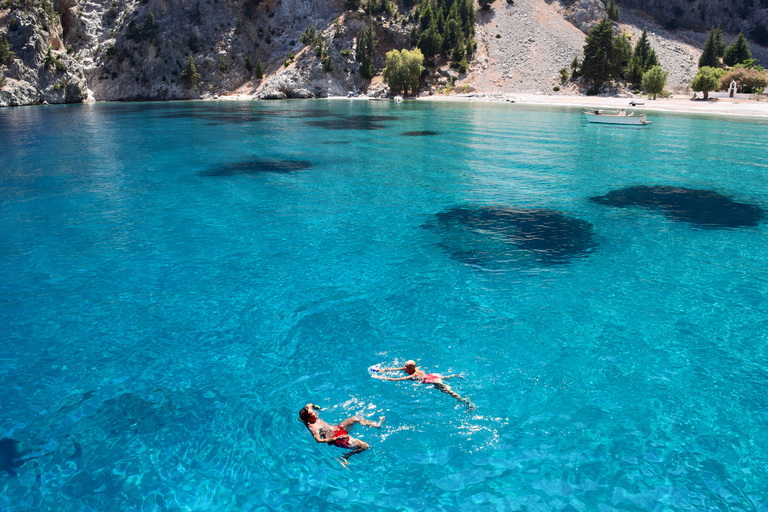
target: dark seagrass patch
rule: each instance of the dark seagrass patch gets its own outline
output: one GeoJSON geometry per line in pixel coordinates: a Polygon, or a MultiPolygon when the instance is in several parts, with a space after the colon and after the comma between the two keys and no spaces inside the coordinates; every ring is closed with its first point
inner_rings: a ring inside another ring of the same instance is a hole
{"type": "Polygon", "coordinates": [[[637,206],[659,211],[675,221],[687,222],[701,227],[713,229],[724,229],[756,226],[766,218],[766,211],[760,207],[752,204],[737,202],[716,192],[669,186],[634,186],[612,191],[604,195],[590,198],[590,201],[603,205],[621,208],[637,206]]]}
{"type": "Polygon", "coordinates": [[[420,131],[410,131],[401,133],[401,135],[406,136],[435,136],[439,135],[439,132],[427,130],[422,130],[420,131]]]}
{"type": "Polygon", "coordinates": [[[16,477],[18,470],[22,463],[21,459],[21,455],[18,450],[18,441],[10,438],[0,439],[0,472],[5,472],[12,477],[16,477]]]}
{"type": "Polygon", "coordinates": [[[226,177],[240,175],[254,175],[272,173],[283,174],[307,169],[314,166],[311,162],[304,160],[276,159],[256,158],[254,159],[222,164],[211,168],[201,172],[201,176],[214,177],[226,177]]]}
{"type": "Polygon", "coordinates": [[[425,226],[434,229],[441,235],[442,240],[440,244],[456,258],[468,264],[497,267],[510,267],[529,265],[531,261],[545,265],[562,264],[578,258],[587,256],[596,246],[592,224],[586,221],[571,217],[555,210],[500,207],[476,207],[460,206],[435,214],[435,221],[425,226]]]}

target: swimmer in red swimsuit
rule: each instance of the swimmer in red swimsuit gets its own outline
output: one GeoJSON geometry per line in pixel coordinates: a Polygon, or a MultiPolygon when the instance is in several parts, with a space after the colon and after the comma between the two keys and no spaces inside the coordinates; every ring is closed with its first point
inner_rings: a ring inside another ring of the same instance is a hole
{"type": "Polygon", "coordinates": [[[416,366],[415,361],[410,360],[405,363],[404,367],[378,369],[376,373],[391,371],[404,371],[407,375],[406,377],[396,378],[374,375],[374,377],[383,380],[393,381],[412,380],[429,384],[433,384],[435,388],[449,395],[466,404],[471,411],[476,406],[467,398],[463,398],[451,389],[448,385],[443,382],[443,379],[458,377],[465,378],[460,374],[453,374],[444,376],[440,374],[427,374],[416,366]]]}
{"type": "Polygon", "coordinates": [[[319,407],[310,403],[304,406],[299,413],[299,418],[305,425],[318,443],[327,443],[330,445],[353,450],[338,459],[345,467],[348,467],[348,459],[353,455],[369,449],[369,445],[363,441],[349,436],[348,432],[354,424],[358,423],[370,427],[380,428],[385,418],[381,416],[378,423],[367,420],[359,416],[354,416],[346,419],[336,426],[332,426],[319,418],[319,407]]]}

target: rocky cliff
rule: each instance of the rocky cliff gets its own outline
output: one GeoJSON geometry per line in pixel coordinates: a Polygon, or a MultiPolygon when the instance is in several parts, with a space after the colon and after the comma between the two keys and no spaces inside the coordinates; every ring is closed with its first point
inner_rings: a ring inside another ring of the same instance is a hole
{"type": "Polygon", "coordinates": [[[51,4],[30,2],[26,9],[16,4],[5,5],[0,11],[0,43],[4,37],[10,52],[5,59],[0,59],[0,83],[5,83],[0,91],[0,106],[32,104],[81,102],[86,99],[87,83],[83,67],[67,49],[64,44],[65,37],[60,17],[51,4]]]}
{"type": "MultiPolygon", "coordinates": [[[[162,100],[200,98],[237,94],[263,98],[318,97],[351,93],[381,94],[386,91],[379,78],[363,79],[355,53],[356,38],[369,19],[360,11],[345,11],[340,0],[53,0],[1,0],[0,5],[0,45],[4,38],[12,55],[0,56],[0,106],[102,100],[162,100]],[[309,27],[316,27],[322,45],[301,43],[302,35],[309,27]],[[200,77],[192,83],[182,79],[190,59],[200,77]],[[256,64],[263,64],[264,76],[260,79],[256,64]]],[[[478,55],[466,74],[459,74],[440,59],[433,65],[422,90],[424,94],[439,92],[454,76],[460,87],[454,90],[489,92],[550,92],[557,78],[557,70],[568,65],[574,56],[581,56],[585,33],[606,13],[601,0],[496,0],[489,11],[480,11],[477,22],[478,55]]],[[[695,70],[695,59],[707,33],[688,28],[703,22],[692,6],[701,0],[686,1],[685,12],[671,11],[682,23],[670,27],[668,7],[678,1],[622,0],[621,6],[628,20],[621,28],[634,35],[650,24],[656,48],[661,45],[662,66],[670,70],[672,86],[684,89],[695,70]],[[642,18],[650,11],[659,13],[660,19],[642,18]],[[634,2],[646,11],[624,8],[634,2]]],[[[398,3],[394,13],[374,16],[373,24],[379,43],[373,62],[375,70],[382,71],[386,50],[410,47],[410,31],[417,21],[412,10],[398,3]]],[[[768,9],[753,8],[732,27],[758,27],[768,9]]],[[[760,59],[765,49],[753,53],[760,59]]]]}
{"type": "MultiPolygon", "coordinates": [[[[734,33],[742,32],[762,38],[759,34],[768,26],[768,0],[621,0],[619,6],[639,10],[653,15],[669,28],[674,28],[678,27],[705,30],[712,26],[720,26],[723,30],[734,33]]],[[[768,40],[762,42],[768,45],[768,40]]]]}

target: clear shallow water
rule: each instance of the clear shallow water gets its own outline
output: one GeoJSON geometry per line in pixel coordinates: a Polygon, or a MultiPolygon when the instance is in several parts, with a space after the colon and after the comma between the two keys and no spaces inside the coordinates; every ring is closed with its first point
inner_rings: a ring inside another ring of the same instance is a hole
{"type": "Polygon", "coordinates": [[[766,349],[768,224],[720,229],[677,220],[657,209],[605,206],[588,199],[632,186],[670,186],[717,192],[735,201],[768,209],[767,123],[718,118],[653,115],[648,129],[588,126],[578,110],[532,109],[514,105],[439,105],[315,100],[291,102],[110,104],[0,110],[0,341],[0,437],[15,439],[28,462],[0,464],[18,474],[0,473],[0,510],[443,510],[768,510],[768,353],[766,349]],[[455,209],[556,212],[563,225],[587,225],[591,243],[568,254],[569,230],[560,231],[565,258],[545,259],[547,246],[527,244],[514,229],[439,221],[455,209]],[[332,458],[344,452],[315,443],[296,417],[307,401],[328,407],[320,416],[334,422],[352,414],[387,418],[381,430],[358,428],[352,432],[372,445],[345,470],[332,458]],[[468,375],[450,383],[478,405],[471,413],[431,387],[369,379],[369,364],[402,362],[411,357],[427,370],[468,375]]]}

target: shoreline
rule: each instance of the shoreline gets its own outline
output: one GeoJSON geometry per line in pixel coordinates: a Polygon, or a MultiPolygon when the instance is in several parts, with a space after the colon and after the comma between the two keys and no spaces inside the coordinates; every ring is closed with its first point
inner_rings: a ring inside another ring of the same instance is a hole
{"type": "Polygon", "coordinates": [[[768,101],[763,101],[727,98],[719,98],[715,101],[692,100],[689,96],[674,95],[669,98],[659,98],[655,100],[644,98],[612,97],[529,94],[479,95],[483,93],[476,93],[467,95],[438,95],[427,97],[419,97],[416,101],[477,102],[497,103],[505,102],[523,105],[558,106],[565,106],[592,109],[630,109],[640,112],[660,112],[667,113],[716,115],[768,119],[768,101]],[[628,104],[632,101],[639,103],[634,108],[628,104]]]}
{"type": "MultiPolygon", "coordinates": [[[[504,103],[550,107],[560,106],[577,108],[615,110],[625,109],[643,113],[654,112],[687,115],[713,115],[768,120],[768,100],[758,100],[727,98],[693,101],[689,95],[674,95],[669,98],[659,98],[655,100],[641,97],[608,97],[577,95],[556,95],[525,93],[475,93],[470,94],[440,95],[413,97],[405,97],[405,101],[441,102],[452,103],[460,102],[495,103],[504,103]],[[629,104],[633,101],[638,104],[634,107],[629,104]]],[[[272,101],[270,100],[257,100],[251,95],[240,94],[203,99],[206,101],[272,101]]],[[[363,96],[354,97],[337,96],[316,99],[358,101],[395,101],[391,98],[371,98],[363,96]]]]}
{"type": "MultiPolygon", "coordinates": [[[[406,97],[405,101],[460,103],[504,103],[550,107],[567,107],[588,109],[615,110],[625,109],[643,113],[655,112],[688,115],[709,115],[768,120],[768,100],[757,100],[726,98],[693,101],[690,96],[674,95],[669,98],[661,98],[654,100],[638,97],[608,97],[573,95],[553,95],[526,93],[471,93],[462,95],[438,95],[423,97],[406,97]],[[636,106],[629,105],[631,101],[637,102],[636,106]]],[[[280,100],[257,100],[252,94],[233,94],[176,101],[282,101],[280,100]]],[[[395,101],[391,98],[371,98],[363,96],[349,98],[345,96],[330,96],[314,99],[357,101],[395,101]]],[[[82,104],[110,103],[101,101],[87,101],[82,104]]]]}

